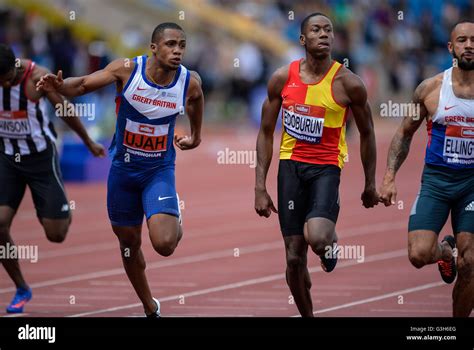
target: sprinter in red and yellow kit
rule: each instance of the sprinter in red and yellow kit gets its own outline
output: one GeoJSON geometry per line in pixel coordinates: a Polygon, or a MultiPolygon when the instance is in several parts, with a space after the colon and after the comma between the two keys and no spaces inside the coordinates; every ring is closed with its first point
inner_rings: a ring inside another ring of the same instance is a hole
{"type": "Polygon", "coordinates": [[[278,213],[281,230],[285,242],[287,266],[286,279],[300,314],[305,317],[314,316],[310,291],[311,282],[307,266],[307,256],[308,244],[320,258],[322,268],[328,273],[336,267],[338,251],[335,227],[339,211],[339,192],[340,173],[347,158],[347,148],[345,134],[346,120],[350,109],[360,133],[361,147],[360,151],[365,174],[365,186],[361,197],[364,207],[369,208],[379,203],[379,196],[375,189],[376,150],[373,123],[365,86],[359,77],[331,58],[331,49],[334,38],[332,23],[328,17],[320,13],[312,13],[301,22],[300,44],[305,47],[307,57],[277,70],[268,82],[268,97],[263,105],[261,125],[257,141],[257,158],[255,197],[255,209],[260,216],[270,217],[271,211],[278,213]],[[278,177],[278,212],[266,190],[266,179],[272,156],[274,131],[280,108],[283,128],[280,149],[280,159],[278,177]]]}

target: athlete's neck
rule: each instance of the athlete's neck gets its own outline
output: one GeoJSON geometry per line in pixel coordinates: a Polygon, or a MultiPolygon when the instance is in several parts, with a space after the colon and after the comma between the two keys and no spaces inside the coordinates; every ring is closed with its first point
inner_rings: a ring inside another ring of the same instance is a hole
{"type": "Polygon", "coordinates": [[[461,69],[458,67],[454,67],[453,70],[453,79],[461,86],[472,86],[472,85],[474,81],[474,70],[465,70],[461,69]]]}
{"type": "Polygon", "coordinates": [[[20,62],[20,66],[16,68],[16,73],[15,77],[12,82],[11,85],[14,86],[18,84],[19,84],[22,79],[28,65],[28,62],[24,61],[26,60],[21,59],[20,62]]]}
{"type": "Polygon", "coordinates": [[[318,58],[320,57],[315,57],[308,53],[306,53],[306,58],[303,64],[306,65],[306,71],[318,76],[324,75],[329,69],[332,63],[332,59],[330,55],[324,57],[318,58]]]}
{"type": "Polygon", "coordinates": [[[147,61],[145,71],[147,76],[156,84],[161,86],[165,86],[171,84],[175,77],[177,70],[171,70],[164,67],[160,65],[156,57],[153,54],[147,61]]]}

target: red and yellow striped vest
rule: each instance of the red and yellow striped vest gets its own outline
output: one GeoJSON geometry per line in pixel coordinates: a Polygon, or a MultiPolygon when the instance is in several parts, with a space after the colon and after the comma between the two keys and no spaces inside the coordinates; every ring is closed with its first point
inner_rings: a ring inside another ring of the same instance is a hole
{"type": "Polygon", "coordinates": [[[282,99],[282,123],[283,127],[280,150],[280,159],[289,159],[312,164],[331,164],[343,168],[347,153],[347,146],[345,138],[346,123],[348,108],[337,103],[334,98],[332,87],[333,80],[342,65],[334,60],[326,75],[317,84],[306,84],[302,82],[299,76],[300,61],[295,61],[290,64],[288,79],[281,93],[282,99]]]}

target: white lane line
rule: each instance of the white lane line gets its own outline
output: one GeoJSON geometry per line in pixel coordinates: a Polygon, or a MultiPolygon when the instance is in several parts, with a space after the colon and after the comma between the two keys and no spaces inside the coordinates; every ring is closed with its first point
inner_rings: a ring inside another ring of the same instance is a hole
{"type": "Polygon", "coordinates": [[[24,317],[29,315],[29,313],[22,313],[20,314],[9,314],[1,316],[0,317],[9,318],[13,318],[24,317]]]}
{"type": "MultiPolygon", "coordinates": [[[[234,252],[233,248],[228,248],[222,250],[185,257],[165,260],[147,264],[147,270],[150,270],[160,268],[201,262],[214,259],[233,257],[234,252]]],[[[30,287],[34,289],[87,280],[125,274],[123,267],[82,274],[56,279],[39,282],[31,284],[30,287]]],[[[239,254],[242,255],[261,252],[284,247],[282,241],[273,242],[265,243],[243,247],[240,250],[239,254]]],[[[13,287],[0,289],[0,294],[12,292],[17,290],[13,287]]]]}
{"type": "Polygon", "coordinates": [[[263,306],[255,306],[249,305],[245,306],[237,305],[239,306],[205,305],[171,305],[170,308],[175,309],[195,309],[218,310],[240,310],[244,309],[261,310],[287,310],[287,307],[281,307],[263,306]]]}
{"type": "MultiPolygon", "coordinates": [[[[253,307],[252,303],[259,304],[281,304],[282,302],[281,296],[282,297],[281,293],[276,297],[271,299],[267,298],[221,298],[217,297],[209,298],[206,299],[207,301],[213,303],[211,302],[223,303],[221,302],[230,303],[234,303],[232,304],[238,303],[242,305],[245,305],[245,307],[253,307]]],[[[181,306],[183,305],[178,305],[181,306]]]]}
{"type": "MultiPolygon", "coordinates": [[[[434,309],[370,309],[371,312],[395,313],[402,313],[415,314],[419,316],[419,314],[424,313],[433,313],[439,315],[437,316],[441,316],[440,313],[444,312],[450,316],[451,311],[442,311],[434,309]]],[[[446,306],[446,303],[442,305],[446,306]]]]}
{"type": "MultiPolygon", "coordinates": [[[[93,296],[95,295],[84,295],[76,298],[76,305],[78,299],[81,300],[130,300],[129,296],[120,296],[112,295],[108,294],[107,296],[101,295],[93,296]]],[[[41,295],[35,294],[34,299],[37,300],[48,300],[63,301],[68,304],[71,297],[71,295],[53,295],[47,294],[41,295]]],[[[35,302],[34,306],[38,305],[35,302]]],[[[115,290],[114,293],[115,295],[115,290]]]]}
{"type": "MultiPolygon", "coordinates": [[[[424,290],[441,286],[446,284],[443,282],[434,282],[414,287],[400,290],[368,298],[348,303],[320,310],[315,311],[314,314],[320,314],[342,309],[373,302],[389,298],[424,290]]],[[[299,315],[295,315],[292,317],[299,317],[299,315]]]]}
{"type": "MultiPolygon", "coordinates": [[[[160,302],[164,302],[173,300],[177,300],[181,298],[187,298],[197,296],[233,289],[280,280],[284,280],[286,274],[282,273],[275,274],[266,276],[218,286],[194,291],[170,296],[162,298],[160,298],[160,302]]],[[[109,312],[128,309],[141,306],[143,305],[140,302],[131,304],[92,311],[67,316],[69,317],[78,317],[89,316],[109,312]]],[[[365,258],[365,263],[391,259],[404,256],[406,255],[406,249],[391,251],[370,256],[365,258]]],[[[353,266],[359,264],[357,261],[344,261],[338,265],[338,269],[353,266]]],[[[321,266],[319,266],[308,269],[310,273],[318,272],[322,272],[321,266]]]]}

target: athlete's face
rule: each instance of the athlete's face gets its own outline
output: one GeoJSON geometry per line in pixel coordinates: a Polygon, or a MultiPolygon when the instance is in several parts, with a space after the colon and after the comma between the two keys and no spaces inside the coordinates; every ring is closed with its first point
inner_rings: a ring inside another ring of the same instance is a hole
{"type": "Polygon", "coordinates": [[[15,66],[13,69],[12,69],[7,73],[1,76],[0,77],[0,86],[3,88],[8,88],[12,86],[14,82],[17,75],[17,70],[15,66]]]}
{"type": "Polygon", "coordinates": [[[178,69],[179,65],[180,65],[184,55],[186,46],[186,40],[184,32],[180,30],[174,29],[165,29],[163,33],[159,39],[158,43],[152,43],[150,47],[153,53],[157,58],[160,63],[169,69],[174,70],[178,69]]]}
{"type": "Polygon", "coordinates": [[[329,55],[331,51],[334,38],[332,22],[325,16],[318,15],[310,18],[307,23],[303,33],[300,36],[300,44],[305,47],[307,51],[316,57],[324,57],[329,55]]]}
{"type": "Polygon", "coordinates": [[[458,67],[463,70],[474,70],[474,23],[461,23],[455,27],[451,35],[451,40],[448,44],[448,49],[453,56],[457,61],[458,67]]]}

